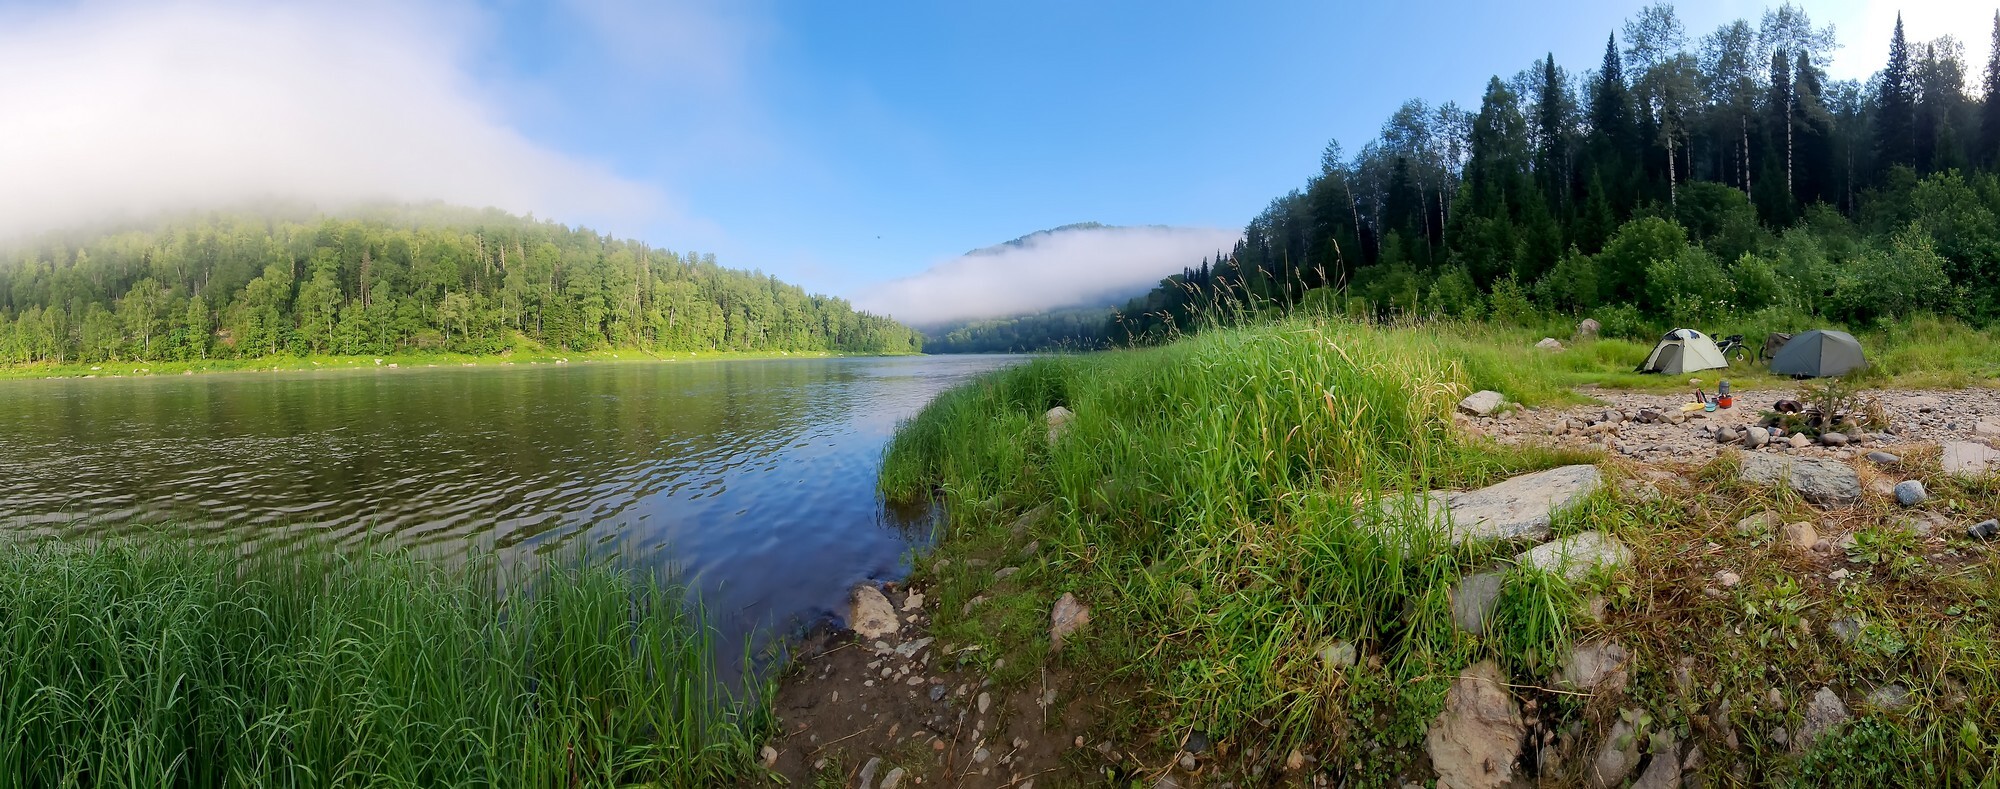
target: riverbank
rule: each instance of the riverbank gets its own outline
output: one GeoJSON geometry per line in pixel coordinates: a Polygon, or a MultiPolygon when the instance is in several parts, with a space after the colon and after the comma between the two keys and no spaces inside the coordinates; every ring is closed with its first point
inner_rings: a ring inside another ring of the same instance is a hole
{"type": "Polygon", "coordinates": [[[247,556],[163,537],[91,544],[0,542],[0,777],[21,786],[432,785],[701,786],[728,782],[752,770],[750,742],[759,737],[761,703],[741,706],[720,691],[704,625],[688,613],[677,587],[597,569],[498,570],[487,560],[441,564],[400,553],[304,551],[247,556]]]}
{"type": "Polygon", "coordinates": [[[492,355],[444,354],[410,354],[375,356],[341,356],[333,355],[260,357],[247,359],[215,359],[180,362],[175,361],[0,365],[0,379],[109,378],[256,372],[292,372],[342,370],[555,365],[647,361],[696,362],[781,359],[873,357],[881,354],[861,354],[833,351],[651,351],[633,348],[570,352],[522,347],[506,353],[492,355]]]}
{"type": "MultiPolygon", "coordinates": [[[[1001,754],[1016,736],[1053,756],[1029,767],[954,773],[961,734],[908,735],[925,720],[880,720],[907,741],[812,739],[831,713],[778,708],[777,755],[809,778],[852,780],[874,758],[877,771],[995,786],[1122,779],[1163,786],[1275,781],[1389,786],[1444,778],[1460,786],[1499,786],[1515,779],[1616,786],[1628,779],[1716,784],[1989,783],[2000,760],[2000,652],[1990,600],[2000,588],[2000,553],[1963,530],[2000,512],[2000,485],[1993,476],[1948,472],[1936,443],[1885,439],[1882,459],[1731,450],[1714,459],[1624,459],[1600,447],[1493,441],[1493,424],[1453,416],[1462,396],[1486,388],[1541,407],[1587,403],[1577,383],[1614,384],[1637,361],[1623,341],[1584,342],[1557,354],[1446,327],[1382,329],[1298,319],[1268,326],[1207,332],[1160,349],[1037,360],[944,395],[896,437],[882,475],[889,496],[941,499],[952,520],[910,581],[924,596],[909,627],[850,652],[933,639],[919,689],[943,685],[925,715],[992,721],[982,707],[1042,698],[1045,677],[1084,678],[1034,725],[1010,727],[977,745],[1001,754]],[[1473,493],[1548,468],[1574,483],[1521,539],[1465,539],[1404,496],[1439,490],[1430,502],[1520,502],[1520,490],[1554,490],[1543,478],[1473,493]],[[1852,498],[1785,485],[1804,467],[1852,479],[1852,498]],[[985,702],[957,697],[947,671],[976,678],[985,702]],[[1538,560],[1554,552],[1600,557],[1577,567],[1538,560]],[[1914,480],[1927,490],[1903,505],[1892,488],[1914,480]],[[1087,621],[1056,649],[1052,624],[1087,621]]],[[[1871,385],[1988,385],[1989,337],[1954,330],[1881,348],[1871,385]]],[[[840,664],[805,662],[791,683],[832,682],[840,664]]],[[[1889,435],[1915,414],[1889,413],[1889,435]]],[[[1752,392],[1772,382],[1741,376],[1752,392]]]]}

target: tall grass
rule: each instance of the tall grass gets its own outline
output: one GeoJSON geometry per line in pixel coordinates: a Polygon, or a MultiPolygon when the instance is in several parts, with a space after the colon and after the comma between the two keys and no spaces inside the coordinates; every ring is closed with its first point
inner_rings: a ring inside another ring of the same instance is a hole
{"type": "MultiPolygon", "coordinates": [[[[899,432],[884,463],[883,490],[893,497],[942,495],[952,516],[945,551],[956,556],[1006,538],[1003,525],[1017,512],[1051,501],[1057,517],[1034,536],[1060,546],[1049,572],[1029,573],[1106,611],[1093,660],[1140,688],[1148,715],[1166,714],[1176,726],[1227,736],[1255,730],[1276,752],[1311,739],[1364,728],[1407,747],[1416,744],[1452,673],[1483,652],[1503,647],[1465,637],[1452,628],[1449,590],[1463,574],[1481,569],[1496,556],[1494,546],[1454,546],[1425,518],[1399,517],[1374,503],[1392,492],[1482,485],[1518,472],[1584,459],[1545,451],[1463,443],[1452,429],[1452,410],[1475,385],[1534,395],[1550,384],[1436,328],[1378,329],[1339,321],[1293,318],[1266,327],[1210,330],[1155,349],[1036,360],[946,394],[899,432]],[[1051,446],[1041,414],[1059,404],[1078,414],[1064,435],[1051,446]],[[1359,645],[1362,663],[1351,668],[1334,665],[1340,642],[1359,645]]],[[[1032,616],[1017,625],[939,617],[946,638],[974,640],[1017,633],[1035,650],[1032,616]]],[[[981,573],[939,580],[944,612],[983,592],[981,573]]],[[[1378,754],[1385,760],[1408,759],[1407,750],[1378,754]]],[[[1007,610],[1003,601],[978,610],[1007,610]]]]}
{"type": "Polygon", "coordinates": [[[716,684],[707,632],[677,588],[604,569],[547,567],[508,574],[487,561],[444,565],[397,553],[239,558],[226,549],[144,538],[92,545],[51,542],[0,544],[0,785],[59,787],[196,786],[518,786],[707,785],[736,776],[750,764],[748,739],[759,721],[716,684]]]}

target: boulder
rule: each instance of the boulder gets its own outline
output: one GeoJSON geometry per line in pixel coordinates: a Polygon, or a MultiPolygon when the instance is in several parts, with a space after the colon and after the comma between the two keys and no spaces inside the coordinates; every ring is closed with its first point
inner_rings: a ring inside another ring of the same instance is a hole
{"type": "Polygon", "coordinates": [[[1065,593],[1055,604],[1052,610],[1050,637],[1052,651],[1060,651],[1066,638],[1090,623],[1091,617],[1090,609],[1078,601],[1073,594],[1065,593]]]}
{"type": "Polygon", "coordinates": [[[1057,441],[1075,416],[1073,412],[1062,406],[1056,406],[1044,413],[1048,428],[1047,433],[1047,441],[1052,444],[1057,441]]]}
{"type": "Polygon", "coordinates": [[[1487,572],[1465,577],[1451,590],[1450,597],[1454,621],[1462,630],[1484,636],[1496,610],[1505,575],[1499,572],[1487,572]]]}
{"type": "Polygon", "coordinates": [[[1821,443],[1830,447],[1845,447],[1851,442],[1848,436],[1839,432],[1828,432],[1821,434],[1820,439],[1821,443]]]}
{"type": "Polygon", "coordinates": [[[1732,427],[1724,427],[1717,431],[1715,435],[1715,439],[1717,443],[1728,444],[1738,441],[1741,437],[1739,431],[1732,427]]]}
{"type": "Polygon", "coordinates": [[[1561,467],[1519,476],[1483,489],[1461,492],[1434,491],[1415,501],[1447,531],[1453,544],[1482,540],[1501,540],[1521,538],[1544,539],[1549,535],[1553,515],[1573,506],[1602,486],[1602,476],[1594,465],[1583,464],[1561,467]]]}
{"type": "Polygon", "coordinates": [[[1576,336],[1578,340],[1587,339],[1593,339],[1598,336],[1602,328],[1600,322],[1587,318],[1579,323],[1576,328],[1576,336]]]}
{"type": "Polygon", "coordinates": [[[1902,459],[1898,456],[1887,452],[1879,451],[1867,453],[1866,458],[1877,465],[1888,466],[1899,465],[1902,459]]]}
{"type": "Polygon", "coordinates": [[[1592,531],[1578,534],[1535,547],[1518,555],[1515,560],[1518,565],[1560,575],[1571,581],[1580,580],[1599,565],[1614,569],[1631,562],[1632,552],[1616,538],[1601,532],[1592,531]]]}
{"type": "Polygon", "coordinates": [[[1752,449],[1760,448],[1768,444],[1771,438],[1770,431],[1763,427],[1751,426],[1746,429],[1743,441],[1746,446],[1752,449]]]}
{"type": "Polygon", "coordinates": [[[1535,348],[1545,351],[1558,352],[1566,350],[1561,342],[1553,338],[1545,338],[1535,344],[1535,348]]]}
{"type": "Polygon", "coordinates": [[[1786,439],[1787,444],[1794,449],[1803,449],[1811,446],[1811,441],[1805,435],[1795,433],[1786,439]]]}
{"type": "Polygon", "coordinates": [[[1506,689],[1498,664],[1489,659],[1469,667],[1452,683],[1442,710],[1426,734],[1426,749],[1440,786],[1458,789],[1495,789],[1512,783],[1526,732],[1519,707],[1506,689]]]}
{"type": "Polygon", "coordinates": [[[1947,473],[1968,476],[1976,476],[1987,472],[2000,458],[2000,451],[1976,443],[1956,441],[1950,441],[1943,444],[1942,462],[1943,470],[1947,473]]]}
{"type": "Polygon", "coordinates": [[[1921,504],[1928,499],[1928,494],[1922,482],[1918,480],[1906,480],[1895,485],[1893,492],[1899,504],[1906,507],[1913,507],[1921,504]]]}
{"type": "Polygon", "coordinates": [[[871,584],[860,584],[851,589],[848,622],[848,627],[864,639],[879,639],[895,633],[900,629],[900,622],[890,603],[880,590],[871,584]]]}
{"type": "Polygon", "coordinates": [[[1787,484],[1808,501],[1821,506],[1844,507],[1858,503],[1862,496],[1862,485],[1854,469],[1839,461],[1828,459],[1741,453],[1738,480],[1760,485],[1787,484]]]}
{"type": "Polygon", "coordinates": [[[1459,410],[1470,415],[1482,417],[1490,416],[1498,410],[1505,402],[1504,394],[1490,390],[1483,390],[1468,396],[1461,401],[1458,406],[1459,410]]]}
{"type": "Polygon", "coordinates": [[[1806,708],[1802,720],[1790,739],[1793,752],[1803,752],[1809,749],[1817,740],[1841,726],[1851,718],[1850,712],[1837,693],[1824,686],[1815,693],[1806,708]]]}
{"type": "Polygon", "coordinates": [[[1606,642],[1578,647],[1572,650],[1556,677],[1557,687],[1567,690],[1590,693],[1622,691],[1629,682],[1628,665],[1631,659],[1629,652],[1618,643],[1606,642]]]}

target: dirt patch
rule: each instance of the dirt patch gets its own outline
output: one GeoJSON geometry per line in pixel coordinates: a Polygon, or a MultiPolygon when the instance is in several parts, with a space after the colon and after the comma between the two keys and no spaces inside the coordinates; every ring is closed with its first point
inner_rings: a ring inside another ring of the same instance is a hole
{"type": "Polygon", "coordinates": [[[980,672],[968,653],[975,648],[937,642],[929,633],[933,602],[921,599],[922,591],[891,583],[883,589],[899,615],[899,631],[878,640],[862,641],[851,631],[826,627],[805,641],[773,704],[777,732],[768,744],[777,758],[769,763],[773,775],[752,785],[882,787],[900,769],[895,786],[1002,787],[1065,786],[1098,780],[1111,750],[1088,740],[1108,698],[1069,672],[1045,669],[1027,686],[1002,688],[980,672]]]}

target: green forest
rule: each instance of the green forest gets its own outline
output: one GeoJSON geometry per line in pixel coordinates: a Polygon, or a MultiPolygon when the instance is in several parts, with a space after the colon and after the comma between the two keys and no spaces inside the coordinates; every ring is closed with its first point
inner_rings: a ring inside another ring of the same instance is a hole
{"type": "Polygon", "coordinates": [[[921,350],[921,335],[890,319],[856,311],[844,300],[815,295],[766,275],[720,267],[712,255],[666,251],[553,222],[501,212],[432,205],[376,207],[336,217],[310,211],[213,213],[162,222],[148,227],[49,234],[0,251],[0,364],[101,362],[445,352],[499,355],[527,342],[560,352],[626,347],[645,350],[813,351],[905,353],[921,350]]]}
{"type": "Polygon", "coordinates": [[[1670,4],[1657,2],[1611,33],[1600,61],[1578,72],[1545,57],[1510,78],[1491,77],[1476,109],[1407,101],[1354,156],[1331,142],[1305,186],[1277,198],[1249,223],[1235,249],[1182,271],[1121,310],[1107,331],[1118,343],[1153,342],[1215,323],[1302,305],[1376,319],[1448,317],[1526,323],[1562,315],[1595,317],[1611,333],[1640,337],[1666,326],[1722,321],[1778,329],[1831,322],[1860,327],[1923,313],[1983,324],[2000,317],[2000,54],[1986,64],[1975,87],[1959,40],[1907,41],[1899,18],[1893,40],[1847,44],[1882,49],[1886,65],[1867,82],[1830,80],[1824,71],[1839,42],[1795,4],[1691,36],[1670,4]]]}
{"type": "Polygon", "coordinates": [[[1076,351],[1101,350],[1107,346],[1113,310],[1110,306],[1059,309],[1023,316],[965,321],[926,332],[925,350],[934,353],[1014,353],[1053,349],[1076,351]]]}

